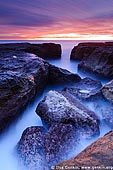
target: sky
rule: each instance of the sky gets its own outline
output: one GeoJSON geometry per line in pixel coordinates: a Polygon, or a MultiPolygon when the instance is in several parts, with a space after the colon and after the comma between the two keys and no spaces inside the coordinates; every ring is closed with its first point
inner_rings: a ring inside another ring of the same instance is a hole
{"type": "Polygon", "coordinates": [[[0,3],[0,40],[38,40],[58,39],[59,40],[64,39],[87,40],[113,40],[113,0],[1,0],[0,3]]]}

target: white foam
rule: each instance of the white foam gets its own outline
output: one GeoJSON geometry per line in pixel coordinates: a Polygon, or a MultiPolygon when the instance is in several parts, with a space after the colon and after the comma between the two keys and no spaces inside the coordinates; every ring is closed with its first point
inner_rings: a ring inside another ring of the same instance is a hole
{"type": "Polygon", "coordinates": [[[16,59],[18,57],[16,56],[11,56],[16,59]]]}
{"type": "Polygon", "coordinates": [[[84,93],[89,94],[91,92],[88,90],[79,90],[80,93],[84,93]]]}

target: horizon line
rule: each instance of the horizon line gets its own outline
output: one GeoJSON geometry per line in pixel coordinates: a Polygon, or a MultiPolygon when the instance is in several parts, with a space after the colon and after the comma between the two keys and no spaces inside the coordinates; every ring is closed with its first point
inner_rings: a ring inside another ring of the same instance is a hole
{"type": "Polygon", "coordinates": [[[42,40],[45,41],[43,40],[50,41],[48,40],[52,41],[50,40],[56,41],[54,40],[58,41],[56,40],[60,41],[58,40],[65,41],[63,40],[72,41],[113,41],[113,39],[62,39],[64,38],[60,39],[62,38],[52,39],[45,39],[47,38],[43,39],[39,38],[40,39],[0,39],[0,41],[40,41],[42,40]]]}

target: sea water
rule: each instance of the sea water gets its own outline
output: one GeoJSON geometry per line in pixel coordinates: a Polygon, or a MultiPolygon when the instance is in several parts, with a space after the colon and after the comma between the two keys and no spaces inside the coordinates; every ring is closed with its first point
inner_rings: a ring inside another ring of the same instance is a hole
{"type": "MultiPolygon", "coordinates": [[[[45,89],[42,95],[38,97],[30,104],[28,106],[25,110],[20,116],[17,120],[16,120],[6,129],[4,133],[0,135],[0,170],[25,170],[25,169],[19,166],[19,163],[15,155],[15,148],[17,144],[20,139],[23,132],[27,127],[34,126],[42,126],[42,123],[40,117],[36,115],[35,111],[38,104],[47,93],[50,90],[59,90],[63,89],[63,86],[57,86],[55,87],[50,87],[45,89]]],[[[74,73],[75,73],[79,74],[82,78],[86,77],[90,77],[94,79],[99,80],[99,78],[93,75],[89,74],[80,73],[77,68],[78,64],[78,62],[72,61],[70,59],[70,55],[72,48],[81,42],[87,42],[85,41],[0,41],[0,43],[13,43],[17,42],[22,43],[20,42],[40,43],[46,43],[50,42],[57,43],[61,44],[62,48],[62,54],[61,59],[51,60],[53,59],[47,60],[47,61],[52,64],[57,66],[68,70],[74,73]]],[[[70,158],[76,154],[76,155],[90,144],[97,139],[97,137],[89,140],[82,140],[80,144],[80,146],[76,153],[73,152],[70,156],[70,158]]],[[[103,136],[106,133],[112,129],[104,122],[101,122],[100,129],[100,135],[99,137],[103,136]]],[[[107,80],[101,80],[101,81],[103,84],[109,81],[109,80],[105,79],[107,80]]],[[[92,106],[89,108],[93,110],[92,106]]]]}

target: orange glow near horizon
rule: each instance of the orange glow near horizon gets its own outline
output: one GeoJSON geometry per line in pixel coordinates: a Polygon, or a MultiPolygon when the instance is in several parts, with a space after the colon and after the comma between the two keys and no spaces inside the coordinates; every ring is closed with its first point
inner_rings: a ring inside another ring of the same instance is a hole
{"type": "Polygon", "coordinates": [[[52,28],[48,28],[46,27],[41,29],[33,27],[29,28],[25,27],[25,28],[18,29],[18,28],[9,27],[8,32],[3,28],[5,27],[0,28],[0,39],[3,40],[113,40],[113,37],[112,30],[110,31],[107,30],[107,28],[102,30],[102,27],[95,27],[95,29],[92,27],[88,28],[87,31],[84,27],[84,29],[66,27],[62,28],[56,25],[52,28]]]}
{"type": "Polygon", "coordinates": [[[73,23],[73,28],[71,24],[64,22],[61,24],[63,25],[55,24],[51,27],[25,27],[15,27],[9,26],[6,30],[6,27],[5,26],[1,26],[0,29],[0,39],[3,40],[113,40],[113,38],[112,25],[109,24],[111,23],[107,21],[107,23],[103,25],[98,25],[94,26],[95,22],[91,23],[91,25],[88,23],[87,22],[83,23],[79,22],[73,23]],[[109,25],[109,29],[108,27],[109,25]]]}
{"type": "Polygon", "coordinates": [[[31,36],[29,37],[23,36],[24,40],[113,40],[113,36],[111,35],[103,35],[105,34],[101,35],[96,34],[90,35],[92,34],[85,34],[87,35],[83,34],[83,35],[72,33],[65,34],[67,33],[63,34],[49,34],[42,36],[35,37],[31,36]]]}
{"type": "Polygon", "coordinates": [[[90,35],[83,35],[72,33],[68,33],[70,34],[56,34],[52,35],[52,34],[46,36],[46,35],[43,37],[39,37],[31,39],[33,40],[113,40],[113,36],[109,35],[100,35],[96,34],[90,35]]]}
{"type": "Polygon", "coordinates": [[[2,39],[1,37],[1,40],[113,40],[113,36],[111,34],[105,35],[106,34],[101,35],[97,34],[84,34],[70,33],[52,34],[44,34],[43,36],[43,33],[40,37],[39,35],[34,36],[35,34],[32,35],[32,33],[24,34],[24,31],[23,34],[15,33],[14,34],[12,33],[9,35],[5,34],[5,37],[7,37],[2,39]]]}

